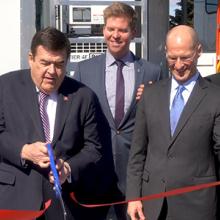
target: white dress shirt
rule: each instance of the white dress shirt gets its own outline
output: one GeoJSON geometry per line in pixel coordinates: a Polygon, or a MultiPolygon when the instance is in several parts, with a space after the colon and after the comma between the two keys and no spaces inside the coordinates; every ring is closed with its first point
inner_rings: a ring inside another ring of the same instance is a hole
{"type": "MultiPolygon", "coordinates": [[[[46,111],[48,116],[50,129],[50,141],[52,142],[54,134],[55,121],[56,117],[57,102],[57,98],[58,98],[57,92],[54,92],[50,94],[48,98],[48,102],[46,107],[46,111]]],[[[38,88],[37,91],[39,91],[38,88]]]]}

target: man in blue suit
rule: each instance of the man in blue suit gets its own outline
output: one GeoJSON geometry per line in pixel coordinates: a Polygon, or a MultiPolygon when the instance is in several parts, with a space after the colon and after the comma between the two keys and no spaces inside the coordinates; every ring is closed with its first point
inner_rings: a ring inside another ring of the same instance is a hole
{"type": "MultiPolygon", "coordinates": [[[[104,22],[103,35],[108,48],[106,53],[78,63],[74,77],[91,88],[97,95],[105,117],[111,130],[111,144],[114,162],[114,166],[117,177],[117,185],[116,189],[110,195],[116,195],[115,200],[124,200],[126,184],[126,172],[129,152],[134,124],[137,100],[139,99],[140,94],[143,89],[144,83],[148,84],[158,80],[161,78],[161,72],[159,67],[137,57],[129,50],[130,42],[134,39],[136,32],[136,28],[137,16],[133,8],[126,4],[116,2],[104,9],[104,22]],[[117,60],[120,60],[123,64],[122,72],[124,81],[124,88],[123,117],[119,123],[115,121],[116,113],[116,84],[117,60]]],[[[106,219],[118,219],[122,220],[127,219],[126,206],[113,206],[106,219]]]]}

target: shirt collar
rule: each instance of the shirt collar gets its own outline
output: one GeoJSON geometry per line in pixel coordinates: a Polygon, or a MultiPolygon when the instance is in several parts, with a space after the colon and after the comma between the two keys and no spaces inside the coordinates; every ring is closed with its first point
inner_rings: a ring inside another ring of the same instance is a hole
{"type": "MultiPolygon", "coordinates": [[[[192,91],[193,88],[199,76],[200,75],[198,71],[197,70],[196,74],[195,74],[187,81],[183,84],[182,84],[185,88],[186,90],[191,91],[192,91]]],[[[171,90],[172,91],[176,90],[179,85],[179,84],[173,76],[172,75],[171,90]]]]}
{"type": "MultiPolygon", "coordinates": [[[[55,91],[50,94],[49,95],[50,98],[54,100],[55,99],[56,99],[58,95],[57,91],[55,91]]],[[[36,91],[38,95],[40,91],[36,85],[36,91]]]]}
{"type": "MultiPolygon", "coordinates": [[[[125,65],[129,66],[133,61],[133,56],[131,52],[129,51],[125,56],[120,59],[121,60],[123,61],[125,65]]],[[[106,52],[106,66],[110,66],[114,64],[116,60],[113,56],[109,51],[108,49],[106,52]]]]}

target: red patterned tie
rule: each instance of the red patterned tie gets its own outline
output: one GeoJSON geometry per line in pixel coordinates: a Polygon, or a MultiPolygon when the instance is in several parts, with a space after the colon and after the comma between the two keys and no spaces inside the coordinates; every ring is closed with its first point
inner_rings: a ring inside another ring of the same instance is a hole
{"type": "Polygon", "coordinates": [[[115,62],[117,65],[118,66],[117,71],[116,89],[116,94],[115,111],[115,121],[116,127],[118,127],[120,123],[124,116],[124,103],[125,89],[124,80],[123,76],[122,71],[124,65],[123,61],[119,60],[115,61],[115,62]]]}
{"type": "Polygon", "coordinates": [[[46,94],[42,92],[39,92],[39,98],[40,112],[42,123],[44,131],[45,137],[46,142],[50,142],[50,131],[49,120],[48,115],[46,109],[48,101],[49,95],[46,94]]]}

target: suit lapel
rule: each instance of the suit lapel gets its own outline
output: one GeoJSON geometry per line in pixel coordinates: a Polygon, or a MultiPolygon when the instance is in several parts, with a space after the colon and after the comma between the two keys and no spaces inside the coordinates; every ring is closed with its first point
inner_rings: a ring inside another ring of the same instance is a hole
{"type": "Polygon", "coordinates": [[[119,126],[119,127],[123,126],[124,122],[126,122],[129,117],[130,114],[133,109],[134,109],[137,102],[136,99],[136,94],[137,90],[140,85],[141,84],[143,83],[144,71],[145,71],[141,62],[140,61],[139,59],[138,61],[134,55],[134,61],[135,59],[134,63],[135,77],[134,75],[135,79],[135,82],[133,94],[132,98],[131,103],[126,113],[119,126]]]}
{"type": "Polygon", "coordinates": [[[21,104],[22,102],[21,106],[25,106],[24,111],[30,118],[35,128],[35,130],[38,134],[42,141],[44,140],[44,134],[39,110],[38,97],[35,84],[33,82],[31,78],[30,70],[28,70],[24,72],[21,82],[21,92],[22,90],[24,91],[19,93],[23,95],[22,96],[20,100],[21,104]]]}
{"type": "MultiPolygon", "coordinates": [[[[62,88],[65,88],[65,83],[63,83],[62,87],[60,91],[58,91],[57,106],[56,112],[56,116],[54,130],[54,134],[53,141],[51,142],[55,143],[58,139],[61,133],[66,121],[70,108],[73,98],[70,98],[68,95],[68,94],[63,93],[63,89],[62,88]]],[[[73,96],[74,98],[74,95],[73,96]]]]}
{"type": "Polygon", "coordinates": [[[135,100],[136,96],[136,92],[138,88],[143,82],[144,73],[145,71],[141,61],[139,60],[135,60],[134,64],[135,76],[135,83],[133,96],[133,100],[135,100]]]}
{"type": "Polygon", "coordinates": [[[165,81],[161,82],[161,90],[159,91],[158,100],[158,109],[160,109],[160,116],[159,114],[160,120],[158,120],[162,122],[162,124],[161,129],[163,129],[164,137],[168,137],[167,138],[168,143],[170,139],[170,112],[169,107],[170,99],[171,81],[171,79],[167,79],[169,80],[163,80],[165,81]]]}
{"type": "Polygon", "coordinates": [[[115,127],[115,122],[112,114],[110,108],[107,97],[106,90],[105,82],[106,76],[106,70],[105,72],[106,64],[106,55],[104,55],[99,57],[102,59],[100,60],[101,69],[100,67],[99,65],[95,65],[97,66],[97,70],[95,71],[99,74],[98,75],[96,78],[98,81],[97,86],[98,84],[99,92],[98,90],[97,94],[100,94],[99,100],[100,98],[100,103],[108,121],[111,127],[115,127]],[[100,68],[101,70],[100,72],[100,68]]]}
{"type": "Polygon", "coordinates": [[[130,106],[128,109],[128,110],[125,115],[124,120],[123,119],[122,124],[125,119],[126,122],[126,120],[129,116],[130,113],[135,106],[137,102],[136,100],[136,96],[137,90],[140,85],[141,84],[143,83],[144,69],[140,62],[136,60],[135,60],[134,64],[135,76],[135,82],[133,94],[130,106]]]}
{"type": "Polygon", "coordinates": [[[201,102],[206,95],[206,89],[205,91],[206,86],[204,83],[203,79],[200,77],[199,77],[198,81],[197,81],[189,98],[184,108],[178,123],[172,139],[172,143],[175,140],[182,130],[187,122],[188,122],[193,112],[195,112],[201,102]]]}

